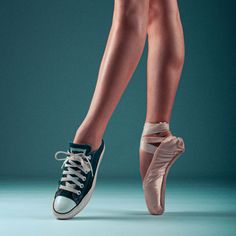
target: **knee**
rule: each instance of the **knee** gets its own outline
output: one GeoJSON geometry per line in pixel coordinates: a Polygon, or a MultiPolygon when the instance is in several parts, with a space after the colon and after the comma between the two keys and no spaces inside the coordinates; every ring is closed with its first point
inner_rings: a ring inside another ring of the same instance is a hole
{"type": "Polygon", "coordinates": [[[154,0],[150,0],[149,9],[149,20],[148,24],[150,24],[153,22],[157,21],[162,22],[163,25],[168,24],[169,24],[169,22],[173,23],[174,22],[179,23],[180,19],[179,9],[178,8],[178,4],[176,0],[160,0],[158,1],[154,0]]]}
{"type": "Polygon", "coordinates": [[[146,33],[147,24],[148,20],[148,9],[149,5],[148,4],[149,0],[116,0],[115,3],[115,12],[114,16],[115,24],[119,27],[124,30],[133,31],[140,34],[146,33]]]}
{"type": "Polygon", "coordinates": [[[153,22],[157,21],[159,19],[161,12],[159,5],[157,2],[158,1],[150,0],[149,9],[149,15],[148,22],[148,26],[151,26],[153,22]]]}
{"type": "Polygon", "coordinates": [[[165,52],[165,56],[164,60],[170,67],[176,70],[181,70],[184,63],[184,39],[182,27],[177,1],[173,0],[160,0],[158,1],[154,0],[150,0],[149,16],[148,25],[148,30],[149,40],[156,40],[156,37],[158,37],[162,45],[162,50],[166,51],[165,52]]]}

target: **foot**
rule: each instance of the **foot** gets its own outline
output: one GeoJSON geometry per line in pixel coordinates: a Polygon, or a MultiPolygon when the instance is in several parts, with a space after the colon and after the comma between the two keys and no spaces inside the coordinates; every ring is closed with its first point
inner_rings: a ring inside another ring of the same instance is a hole
{"type": "Polygon", "coordinates": [[[145,197],[146,202],[149,212],[154,215],[159,215],[163,214],[165,207],[165,201],[166,181],[168,173],[171,167],[175,161],[184,151],[184,144],[183,139],[173,136],[169,136],[163,140],[156,150],[154,154],[150,165],[144,178],[143,182],[143,186],[145,197]]]}
{"type": "Polygon", "coordinates": [[[163,214],[164,210],[166,180],[169,169],[180,154],[184,152],[184,143],[182,139],[177,137],[173,136],[169,130],[169,124],[165,122],[153,123],[146,122],[144,128],[142,135],[140,146],[140,167],[143,183],[143,188],[146,202],[148,210],[152,214],[163,214]]]}
{"type": "Polygon", "coordinates": [[[105,150],[104,140],[102,138],[102,142],[97,150],[93,151],[91,146],[88,144],[80,144],[70,143],[68,152],[59,151],[55,155],[56,160],[63,160],[64,162],[62,166],[63,171],[61,179],[59,183],[58,190],[56,191],[53,203],[53,212],[56,218],[61,219],[68,219],[73,217],[79,213],[87,204],[91,197],[95,187],[98,170],[105,150]],[[58,156],[64,154],[65,156],[63,159],[58,156]]]}

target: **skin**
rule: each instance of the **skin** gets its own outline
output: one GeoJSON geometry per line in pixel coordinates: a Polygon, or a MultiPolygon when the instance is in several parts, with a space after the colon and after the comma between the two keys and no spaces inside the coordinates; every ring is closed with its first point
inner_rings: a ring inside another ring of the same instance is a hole
{"type": "Polygon", "coordinates": [[[77,131],[73,142],[78,143],[86,143],[91,144],[93,149],[97,149],[98,148],[110,118],[122,95],[140,59],[143,50],[147,35],[147,29],[149,6],[149,0],[115,0],[112,24],[107,43],[100,67],[96,86],[92,100],[87,114],[77,131]]]}
{"type": "MultiPolygon", "coordinates": [[[[148,49],[147,72],[147,103],[146,122],[156,123],[165,121],[169,123],[176,93],[178,86],[184,61],[184,39],[182,26],[179,14],[178,5],[176,0],[150,0],[149,18],[147,30],[148,38],[148,49]]],[[[140,172],[142,179],[143,179],[150,164],[153,155],[140,150],[140,172]]],[[[171,135],[171,132],[159,133],[161,134],[147,135],[148,136],[167,136],[171,135]]],[[[159,142],[154,145],[158,146],[159,142]]]]}
{"type": "MultiPolygon", "coordinates": [[[[146,39],[148,37],[147,83],[147,101],[146,122],[156,123],[162,121],[170,122],[171,113],[184,61],[184,41],[183,32],[178,9],[177,0],[115,0],[112,24],[105,50],[101,63],[99,71],[98,78],[90,106],[86,116],[76,133],[73,142],[76,143],[89,143],[94,151],[98,148],[112,114],[118,103],[133,74],[142,54],[146,39]]],[[[153,156],[140,150],[140,169],[141,177],[143,178],[153,156]]],[[[167,136],[171,134],[170,132],[153,135],[167,136]]]]}

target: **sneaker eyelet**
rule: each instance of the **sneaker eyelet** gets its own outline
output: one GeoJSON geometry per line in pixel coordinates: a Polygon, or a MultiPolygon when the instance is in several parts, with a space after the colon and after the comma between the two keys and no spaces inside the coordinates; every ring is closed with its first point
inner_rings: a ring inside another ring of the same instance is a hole
{"type": "Polygon", "coordinates": [[[84,176],[83,181],[86,181],[86,177],[85,178],[84,176]]]}
{"type": "Polygon", "coordinates": [[[80,187],[83,188],[84,188],[84,184],[81,184],[80,187]]]}
{"type": "Polygon", "coordinates": [[[81,191],[79,191],[78,190],[77,195],[80,195],[81,193],[81,191]]]}

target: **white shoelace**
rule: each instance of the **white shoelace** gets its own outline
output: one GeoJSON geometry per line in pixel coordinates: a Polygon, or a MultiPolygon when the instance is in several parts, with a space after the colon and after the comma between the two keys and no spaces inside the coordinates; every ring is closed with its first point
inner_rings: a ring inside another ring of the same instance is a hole
{"type": "Polygon", "coordinates": [[[78,195],[82,194],[80,190],[76,189],[76,186],[79,186],[81,188],[85,187],[83,186],[85,185],[78,180],[86,181],[86,175],[85,177],[82,173],[86,174],[91,171],[92,177],[93,175],[93,171],[92,166],[90,162],[91,158],[91,155],[87,156],[83,153],[73,153],[61,151],[59,151],[55,153],[55,159],[59,161],[64,161],[61,167],[62,169],[67,166],[67,170],[64,170],[63,173],[64,177],[61,178],[61,181],[65,182],[65,185],[61,185],[60,184],[59,189],[63,189],[77,194],[78,195]],[[60,153],[61,154],[66,155],[66,157],[59,158],[60,153]],[[73,168],[78,168],[78,170],[74,170],[73,168]],[[70,183],[70,181],[72,182],[74,183],[70,183]]]}

